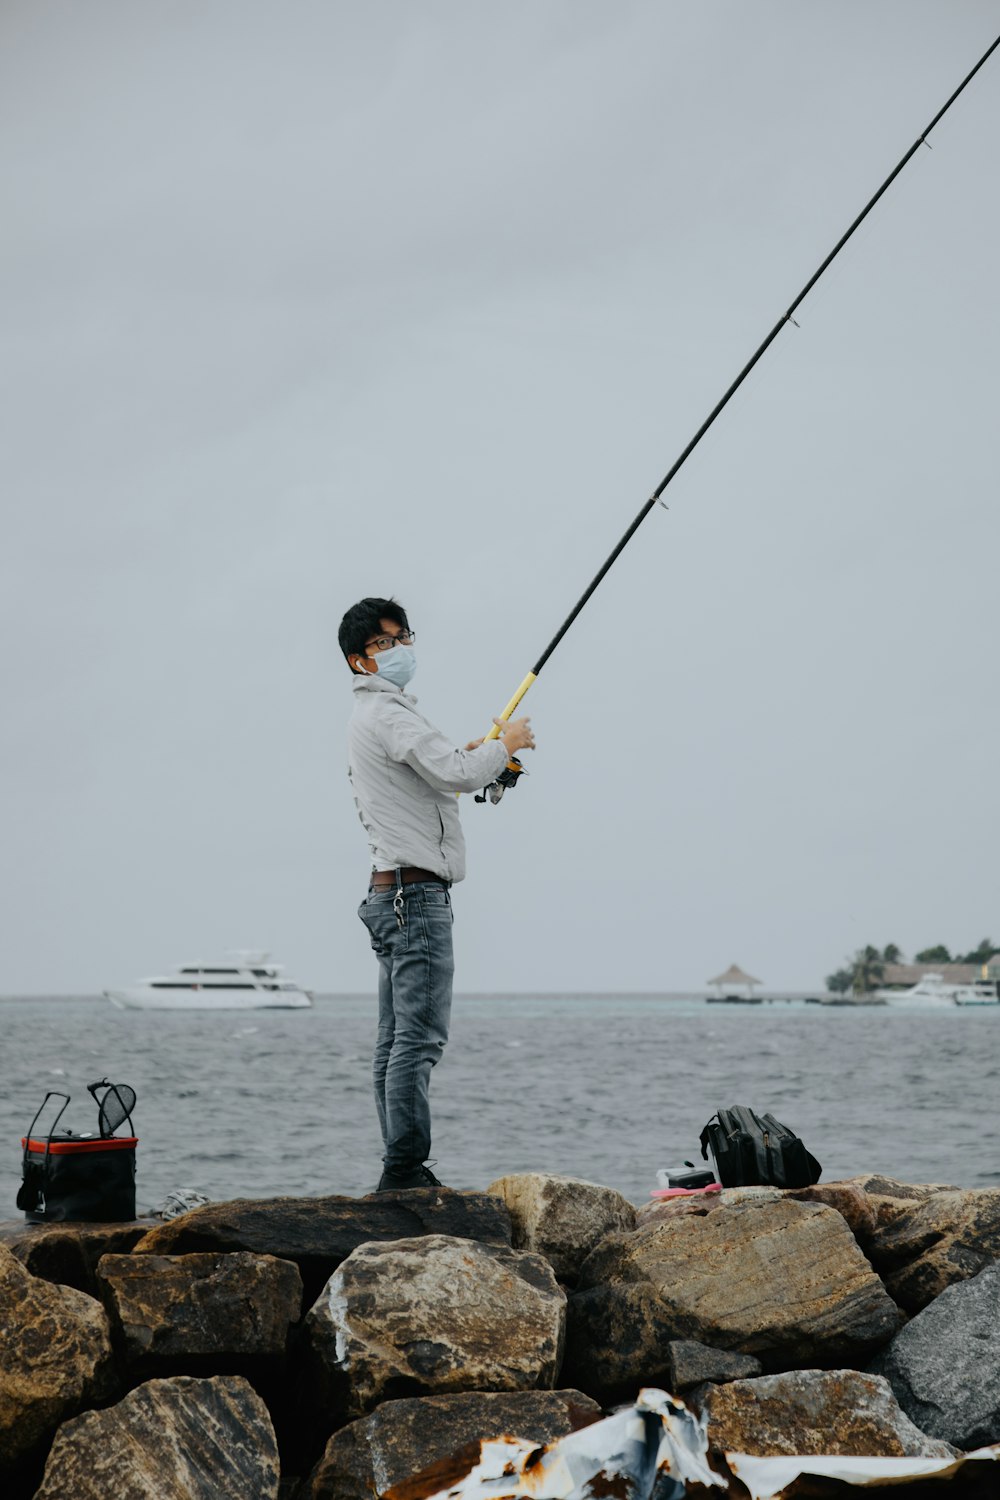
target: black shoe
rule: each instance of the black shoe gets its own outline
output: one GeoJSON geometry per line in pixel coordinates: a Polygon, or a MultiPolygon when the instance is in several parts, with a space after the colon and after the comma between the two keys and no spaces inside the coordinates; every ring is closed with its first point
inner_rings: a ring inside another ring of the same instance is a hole
{"type": "Polygon", "coordinates": [[[396,1172],[383,1170],[376,1192],[428,1187],[439,1187],[443,1185],[430,1170],[427,1166],[421,1164],[406,1170],[396,1172]]]}

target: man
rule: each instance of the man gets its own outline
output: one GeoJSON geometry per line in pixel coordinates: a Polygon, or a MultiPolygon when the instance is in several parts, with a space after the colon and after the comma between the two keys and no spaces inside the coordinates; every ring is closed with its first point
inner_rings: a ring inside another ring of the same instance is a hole
{"type": "Polygon", "coordinates": [[[354,677],[355,704],[349,727],[349,774],[372,856],[371,884],[359,912],[379,961],[379,1014],[373,1073],[375,1097],[384,1146],[383,1170],[377,1191],[441,1185],[426,1164],[431,1144],[429,1097],[430,1074],[447,1043],[454,969],[450,888],[465,876],[465,849],[455,793],[476,791],[494,781],[517,751],[535,746],[527,717],[501,725],[500,739],[473,741],[458,750],[418,711],[415,699],[405,691],[416,668],[413,638],[405,610],[392,599],[365,598],[346,612],[339,630],[339,644],[354,677]]]}

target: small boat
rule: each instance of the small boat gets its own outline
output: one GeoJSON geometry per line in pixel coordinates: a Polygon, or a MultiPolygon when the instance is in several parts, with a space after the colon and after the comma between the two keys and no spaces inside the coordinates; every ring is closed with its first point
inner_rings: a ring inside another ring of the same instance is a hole
{"type": "Polygon", "coordinates": [[[240,951],[232,955],[230,964],[216,965],[196,964],[181,966],[168,975],[147,978],[128,988],[104,991],[105,997],[119,1008],[170,1010],[239,1010],[271,1008],[306,1008],[312,1006],[312,994],[284,976],[282,967],[271,963],[266,952],[240,951]]]}
{"type": "Polygon", "coordinates": [[[996,983],[984,980],[977,980],[973,984],[958,986],[954,997],[954,1004],[961,1006],[981,1006],[988,1005],[995,1006],[1000,1005],[1000,998],[996,983]]]}

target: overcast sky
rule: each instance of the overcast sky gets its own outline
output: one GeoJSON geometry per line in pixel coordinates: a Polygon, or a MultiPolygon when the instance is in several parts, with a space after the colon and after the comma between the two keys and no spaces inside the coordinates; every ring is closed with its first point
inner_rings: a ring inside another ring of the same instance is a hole
{"type": "MultiPolygon", "coordinates": [[[[419,703],[458,743],[484,731],[708,410],[856,213],[1000,30],[987,0],[800,0],[433,3],[7,0],[0,12],[0,134],[3,480],[2,993],[89,992],[235,947],[265,946],[303,983],[325,991],[373,988],[376,968],[357,915],[368,858],[344,771],[350,678],[335,645],[340,614],[361,595],[395,593],[416,625],[419,703]]],[[[580,617],[525,701],[539,739],[528,777],[496,810],[463,801],[471,875],[455,896],[460,990],[684,990],[737,961],[775,989],[812,988],[859,943],[969,946],[1000,931],[992,853],[998,824],[996,628],[1000,542],[997,473],[1000,52],[978,76],[763,361],[580,617]]]]}

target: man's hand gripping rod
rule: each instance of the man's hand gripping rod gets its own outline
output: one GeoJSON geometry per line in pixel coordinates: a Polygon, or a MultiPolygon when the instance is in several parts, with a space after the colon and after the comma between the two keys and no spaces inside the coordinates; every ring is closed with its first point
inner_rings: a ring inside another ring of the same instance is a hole
{"type": "MultiPolygon", "coordinates": [[[[511,756],[499,777],[487,786],[481,794],[476,794],[474,801],[483,803],[489,800],[494,806],[500,801],[506,789],[514,786],[520,775],[524,773],[524,768],[517,756],[511,756]]],[[[529,672],[525,677],[499,717],[500,722],[496,722],[484,738],[486,740],[499,738],[502,731],[502,724],[506,723],[536,678],[538,672],[529,672]]]]}

